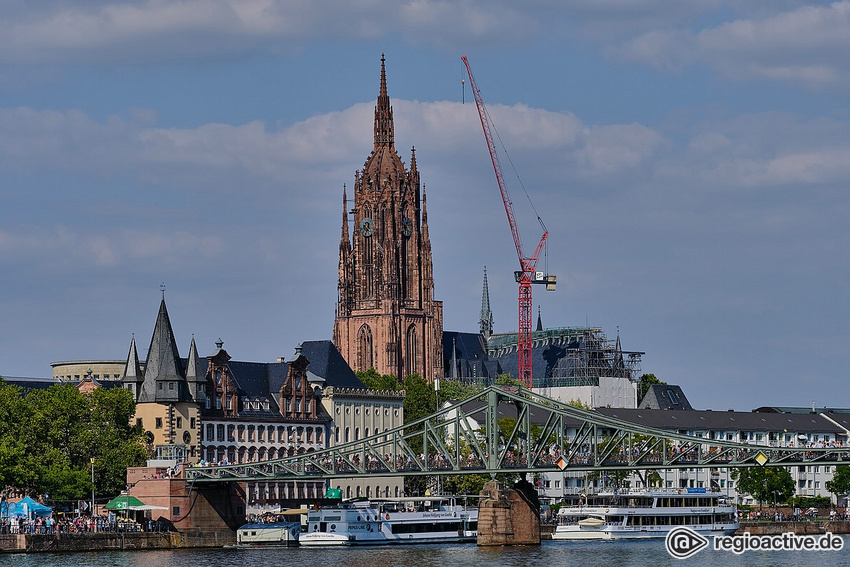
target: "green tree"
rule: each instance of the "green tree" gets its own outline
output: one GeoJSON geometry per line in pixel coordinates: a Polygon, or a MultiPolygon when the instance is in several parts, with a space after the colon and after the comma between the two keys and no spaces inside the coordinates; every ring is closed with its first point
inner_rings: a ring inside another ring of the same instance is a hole
{"type": "Polygon", "coordinates": [[[838,496],[847,496],[850,492],[850,465],[838,465],[835,470],[832,480],[826,482],[825,486],[828,491],[838,496]]]}
{"type": "Polygon", "coordinates": [[[767,502],[772,503],[784,503],[794,494],[794,481],[789,471],[781,467],[751,467],[749,468],[741,468],[733,470],[731,476],[737,483],[737,492],[749,494],[761,503],[767,502]]]}
{"type": "Polygon", "coordinates": [[[457,401],[469,398],[484,390],[480,384],[465,384],[459,380],[449,379],[440,379],[439,399],[441,404],[447,401],[457,401]]]}
{"type": "Polygon", "coordinates": [[[436,411],[436,394],[432,384],[430,384],[418,374],[411,374],[405,378],[403,385],[405,393],[404,410],[404,415],[405,423],[412,422],[431,414],[436,411]]]}
{"type": "Polygon", "coordinates": [[[660,385],[664,385],[667,383],[657,378],[654,374],[648,373],[640,376],[638,380],[638,403],[641,402],[649,389],[651,385],[659,384],[660,385]]]}
{"type": "Polygon", "coordinates": [[[458,495],[476,495],[480,493],[483,488],[484,484],[490,480],[489,475],[479,474],[468,474],[464,475],[450,475],[445,477],[442,482],[443,491],[447,494],[458,495]]]}
{"type": "Polygon", "coordinates": [[[377,390],[399,390],[401,387],[395,375],[381,375],[371,366],[367,371],[358,371],[355,373],[367,388],[377,390]]]}
{"type": "Polygon", "coordinates": [[[521,385],[518,379],[511,374],[500,374],[496,376],[495,384],[498,385],[511,386],[520,387],[521,385]]]}
{"type": "Polygon", "coordinates": [[[45,390],[35,390],[22,397],[20,389],[0,384],[0,484],[31,495],[49,494],[52,500],[76,499],[89,495],[92,489],[91,476],[93,458],[97,495],[114,495],[126,485],[126,467],[142,465],[147,457],[140,427],[130,426],[129,421],[135,411],[135,404],[129,391],[120,388],[95,390],[91,395],[82,394],[73,385],[57,385],[45,390]]]}

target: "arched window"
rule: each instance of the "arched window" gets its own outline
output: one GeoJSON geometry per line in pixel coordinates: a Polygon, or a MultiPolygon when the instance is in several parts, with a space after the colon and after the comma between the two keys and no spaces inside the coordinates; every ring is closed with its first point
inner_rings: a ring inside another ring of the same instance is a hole
{"type": "Polygon", "coordinates": [[[365,371],[374,366],[373,351],[373,343],[372,332],[368,325],[363,325],[358,332],[357,343],[357,370],[361,371],[365,371]]]}
{"type": "MultiPolygon", "coordinates": [[[[405,376],[412,374],[416,371],[419,366],[418,361],[420,355],[419,350],[419,342],[415,325],[410,325],[407,330],[405,345],[405,359],[404,364],[405,372],[405,376]]],[[[429,378],[423,376],[426,380],[429,378]]]]}

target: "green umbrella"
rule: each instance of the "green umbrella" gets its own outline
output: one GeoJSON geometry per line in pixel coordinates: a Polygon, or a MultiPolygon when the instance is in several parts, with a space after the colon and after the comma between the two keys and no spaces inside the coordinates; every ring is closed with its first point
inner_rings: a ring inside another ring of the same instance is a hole
{"type": "Polygon", "coordinates": [[[105,505],[105,509],[116,510],[128,510],[128,508],[140,506],[144,506],[144,503],[132,496],[126,495],[122,495],[114,498],[105,505]]]}

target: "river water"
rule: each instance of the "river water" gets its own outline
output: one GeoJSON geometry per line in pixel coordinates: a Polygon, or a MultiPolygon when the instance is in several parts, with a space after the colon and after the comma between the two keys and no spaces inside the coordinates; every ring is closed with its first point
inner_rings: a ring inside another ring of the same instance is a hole
{"type": "Polygon", "coordinates": [[[484,548],[471,544],[443,545],[408,545],[384,547],[316,548],[281,548],[238,550],[226,549],[102,552],[63,554],[21,554],[0,556],[0,567],[51,567],[71,565],[82,567],[320,567],[448,567],[453,565],[476,567],[552,567],[569,566],[584,567],[602,565],[607,567],[634,566],[662,567],[668,565],[703,567],[731,566],[752,567],[758,566],[797,567],[813,566],[850,567],[850,539],[844,537],[845,547],[840,551],[748,551],[740,555],[730,552],[705,549],[688,559],[678,561],[668,554],[663,540],[600,542],[566,542],[544,541],[540,546],[496,548],[484,548]]]}

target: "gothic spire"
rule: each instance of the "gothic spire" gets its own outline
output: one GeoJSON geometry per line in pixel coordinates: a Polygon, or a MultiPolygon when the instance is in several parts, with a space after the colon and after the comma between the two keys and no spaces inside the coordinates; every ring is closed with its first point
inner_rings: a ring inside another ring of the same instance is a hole
{"type": "Polygon", "coordinates": [[[341,247],[345,245],[346,248],[350,248],[349,232],[348,228],[347,213],[347,197],[346,186],[344,183],[343,190],[343,204],[342,219],[341,242],[341,247]]]}
{"type": "Polygon", "coordinates": [[[617,335],[615,349],[614,363],[613,364],[614,376],[625,376],[625,365],[618,327],[617,331],[617,335]]]}
{"type": "Polygon", "coordinates": [[[382,53],[381,62],[381,74],[380,91],[375,109],[374,130],[374,143],[375,149],[381,146],[385,146],[394,147],[394,133],[392,109],[387,91],[385,64],[385,57],[382,53]]]}
{"type": "Polygon", "coordinates": [[[185,378],[178,350],[164,299],[162,299],[145,365],[145,377],[138,400],[140,402],[182,401],[183,388],[179,385],[185,382],[185,378]]]}
{"type": "Polygon", "coordinates": [[[538,312],[537,325],[535,330],[537,331],[541,331],[545,330],[543,329],[540,306],[538,304],[538,312]]]}
{"type": "Polygon", "coordinates": [[[487,339],[493,334],[493,315],[490,306],[489,292],[486,265],[484,268],[484,273],[482,297],[482,303],[479,322],[480,333],[487,339]]]}

